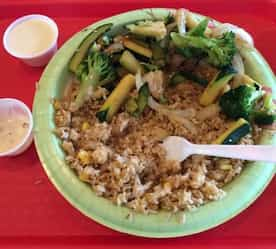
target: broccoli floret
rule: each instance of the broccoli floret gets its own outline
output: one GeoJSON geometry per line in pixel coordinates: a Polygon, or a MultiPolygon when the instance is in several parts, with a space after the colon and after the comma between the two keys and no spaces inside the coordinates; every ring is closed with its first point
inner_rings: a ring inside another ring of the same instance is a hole
{"type": "Polygon", "coordinates": [[[230,90],[220,97],[219,104],[224,114],[228,117],[233,119],[242,118],[249,120],[251,117],[251,115],[254,111],[256,101],[263,95],[263,93],[260,89],[256,89],[254,86],[242,85],[238,87],[230,90]]]}
{"type": "Polygon", "coordinates": [[[88,73],[87,77],[91,79],[93,76],[95,80],[91,83],[95,86],[102,85],[102,82],[105,81],[112,79],[115,75],[115,70],[112,65],[112,63],[108,55],[102,52],[97,51],[97,52],[92,53],[88,58],[87,63],[88,61],[88,73]]]}
{"type": "Polygon", "coordinates": [[[136,24],[130,24],[126,26],[130,31],[132,33],[143,36],[149,37],[153,37],[159,40],[163,39],[166,36],[167,32],[165,24],[163,21],[142,21],[144,22],[139,22],[136,24]]]}
{"type": "Polygon", "coordinates": [[[90,87],[91,87],[91,90],[99,86],[104,85],[111,82],[115,80],[116,76],[116,72],[109,57],[103,52],[95,51],[97,52],[91,52],[88,56],[87,60],[86,60],[78,66],[76,75],[79,79],[81,84],[80,89],[76,98],[73,104],[73,109],[78,110],[87,98],[90,87]]]}
{"type": "Polygon", "coordinates": [[[177,33],[171,33],[171,37],[174,44],[183,52],[184,56],[195,57],[207,57],[208,62],[213,65],[219,68],[222,68],[231,64],[233,57],[237,50],[235,44],[235,34],[232,32],[228,32],[223,34],[222,38],[208,38],[201,36],[195,36],[187,34],[188,35],[182,36],[177,33]]]}

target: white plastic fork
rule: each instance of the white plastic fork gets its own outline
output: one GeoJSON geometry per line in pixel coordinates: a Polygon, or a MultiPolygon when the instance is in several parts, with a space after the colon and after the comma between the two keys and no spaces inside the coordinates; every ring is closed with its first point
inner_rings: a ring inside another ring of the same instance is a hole
{"type": "Polygon", "coordinates": [[[238,159],[254,161],[276,162],[276,146],[270,145],[205,145],[193,144],[187,141],[185,138],[177,136],[170,136],[163,140],[162,146],[166,151],[166,158],[169,160],[183,161],[189,156],[193,154],[207,155],[210,156],[222,157],[238,159]]]}

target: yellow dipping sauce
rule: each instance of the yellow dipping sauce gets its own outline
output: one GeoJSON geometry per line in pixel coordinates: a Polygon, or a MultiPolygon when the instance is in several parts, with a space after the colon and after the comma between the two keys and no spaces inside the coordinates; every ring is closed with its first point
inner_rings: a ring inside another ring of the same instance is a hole
{"type": "Polygon", "coordinates": [[[18,24],[11,30],[7,37],[7,41],[9,49],[14,53],[20,56],[32,56],[48,49],[54,41],[55,37],[55,33],[53,29],[50,24],[43,20],[39,19],[29,19],[18,24]]]}
{"type": "Polygon", "coordinates": [[[29,129],[29,122],[28,117],[22,114],[21,115],[17,114],[19,115],[12,115],[8,117],[0,117],[0,153],[1,153],[5,152],[14,148],[23,141],[24,137],[26,136],[29,129]]]}

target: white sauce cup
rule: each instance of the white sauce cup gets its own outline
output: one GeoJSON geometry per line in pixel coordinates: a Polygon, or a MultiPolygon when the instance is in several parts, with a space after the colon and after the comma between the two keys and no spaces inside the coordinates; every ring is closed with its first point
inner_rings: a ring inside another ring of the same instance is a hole
{"type": "Polygon", "coordinates": [[[24,152],[31,144],[33,140],[33,121],[32,114],[29,108],[22,102],[16,99],[10,98],[0,98],[0,116],[17,115],[25,115],[28,119],[29,125],[26,134],[22,140],[13,148],[4,152],[0,153],[0,157],[9,156],[15,156],[20,154],[24,152]]]}
{"type": "Polygon", "coordinates": [[[57,50],[58,30],[57,24],[54,21],[54,20],[46,16],[37,14],[31,14],[33,15],[29,15],[21,17],[17,19],[9,25],[4,34],[3,39],[3,44],[5,49],[8,53],[14,57],[19,59],[25,63],[31,66],[37,67],[46,65],[57,50]],[[19,23],[21,23],[31,19],[37,19],[42,20],[46,22],[50,25],[53,30],[55,34],[55,37],[53,41],[46,50],[43,51],[34,55],[26,56],[24,56],[17,54],[9,48],[8,39],[9,34],[12,29],[16,27],[19,23]]]}

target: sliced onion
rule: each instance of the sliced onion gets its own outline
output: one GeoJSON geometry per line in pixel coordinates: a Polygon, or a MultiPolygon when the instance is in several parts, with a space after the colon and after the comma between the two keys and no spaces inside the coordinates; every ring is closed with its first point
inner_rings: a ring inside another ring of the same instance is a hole
{"type": "Polygon", "coordinates": [[[189,108],[185,110],[172,110],[167,107],[164,106],[155,101],[152,97],[149,97],[148,102],[149,107],[158,112],[168,117],[170,120],[183,124],[190,132],[195,133],[196,133],[196,130],[193,124],[189,119],[195,116],[196,112],[193,108],[189,108]]]}
{"type": "Polygon", "coordinates": [[[157,102],[151,97],[149,97],[148,101],[148,105],[154,110],[158,112],[160,112],[160,109],[161,111],[164,107],[157,102]]]}
{"type": "Polygon", "coordinates": [[[238,74],[243,74],[245,73],[244,64],[242,58],[239,53],[236,53],[233,58],[232,63],[233,68],[237,71],[238,74]]]}
{"type": "Polygon", "coordinates": [[[203,121],[210,118],[217,116],[220,111],[220,108],[218,104],[212,104],[208,106],[199,111],[197,115],[198,120],[203,121]]]}
{"type": "Polygon", "coordinates": [[[196,114],[196,112],[194,108],[188,108],[184,110],[175,110],[169,109],[169,108],[165,106],[160,104],[151,97],[150,97],[148,101],[148,105],[153,109],[158,112],[162,113],[166,115],[172,115],[177,116],[181,118],[193,118],[196,114]]]}
{"type": "Polygon", "coordinates": [[[184,110],[170,110],[170,109],[167,111],[174,113],[172,114],[180,117],[183,118],[191,118],[195,117],[196,113],[196,110],[193,108],[188,108],[184,110]]]}
{"type": "Polygon", "coordinates": [[[159,70],[155,70],[157,71],[151,71],[147,73],[143,76],[143,81],[148,83],[149,90],[151,94],[154,98],[159,99],[163,95],[165,86],[164,74],[163,71],[159,70]]]}
{"type": "Polygon", "coordinates": [[[186,32],[186,10],[184,9],[177,9],[175,14],[175,18],[177,25],[178,28],[179,34],[184,35],[186,32]]]}
{"type": "Polygon", "coordinates": [[[239,85],[240,85],[241,79],[242,81],[242,76],[245,72],[244,64],[241,55],[238,53],[236,53],[233,58],[232,62],[232,66],[235,70],[238,73],[234,75],[232,83],[233,87],[234,88],[239,85]]]}
{"type": "Polygon", "coordinates": [[[232,82],[231,83],[231,88],[236,88],[240,86],[242,82],[243,76],[242,74],[236,74],[233,78],[232,82]]]}
{"type": "Polygon", "coordinates": [[[193,123],[188,119],[182,118],[177,116],[171,115],[168,116],[168,117],[171,121],[180,123],[184,125],[184,127],[188,129],[192,134],[196,134],[196,132],[197,132],[195,127],[193,123]]]}
{"type": "Polygon", "coordinates": [[[139,69],[135,76],[135,80],[136,86],[137,91],[139,91],[140,87],[141,88],[145,82],[143,80],[142,75],[140,70],[139,69]]]}

